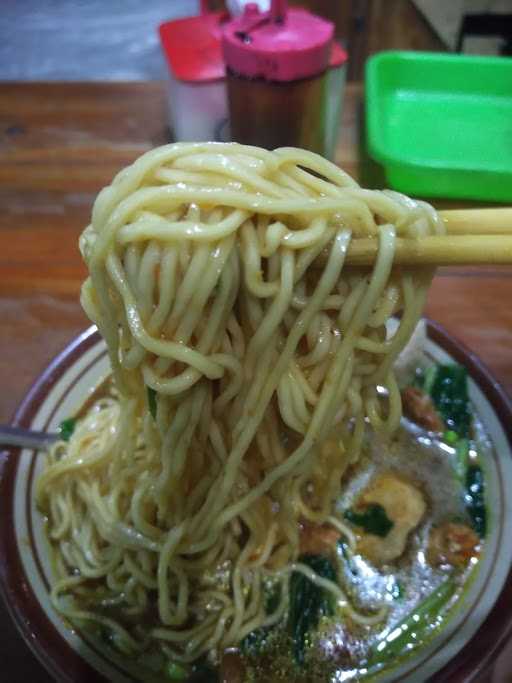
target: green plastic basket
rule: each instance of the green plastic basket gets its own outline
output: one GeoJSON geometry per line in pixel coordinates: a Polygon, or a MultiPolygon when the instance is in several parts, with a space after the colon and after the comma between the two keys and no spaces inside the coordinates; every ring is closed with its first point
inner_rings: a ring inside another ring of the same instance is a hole
{"type": "Polygon", "coordinates": [[[512,58],[393,51],[379,53],[368,60],[366,68],[366,111],[368,148],[371,155],[383,165],[389,186],[408,194],[427,197],[459,198],[505,202],[512,202],[512,58]]]}

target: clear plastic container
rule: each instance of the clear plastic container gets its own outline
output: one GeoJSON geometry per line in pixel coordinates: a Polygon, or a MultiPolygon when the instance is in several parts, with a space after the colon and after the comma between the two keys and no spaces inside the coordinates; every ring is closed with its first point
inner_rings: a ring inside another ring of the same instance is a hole
{"type": "Polygon", "coordinates": [[[220,43],[222,24],[229,16],[222,12],[215,12],[164,23],[159,28],[162,47],[169,68],[168,79],[168,100],[169,125],[175,139],[179,141],[224,141],[229,139],[225,70],[220,43]]]}
{"type": "Polygon", "coordinates": [[[181,81],[169,72],[168,81],[167,102],[169,117],[169,126],[176,141],[227,141],[230,137],[225,79],[198,83],[194,82],[181,81]]]}

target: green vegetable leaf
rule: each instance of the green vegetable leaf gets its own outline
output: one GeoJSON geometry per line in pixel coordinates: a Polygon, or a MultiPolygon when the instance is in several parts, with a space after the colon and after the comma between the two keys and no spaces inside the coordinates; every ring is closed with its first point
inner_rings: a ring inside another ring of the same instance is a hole
{"type": "Polygon", "coordinates": [[[366,532],[385,538],[394,525],[394,524],[388,517],[383,507],[378,504],[369,504],[363,511],[359,512],[349,509],[344,512],[344,517],[353,524],[362,527],[366,532]]]}
{"type": "Polygon", "coordinates": [[[157,407],[156,391],[152,387],[147,387],[147,391],[148,403],[149,410],[153,418],[156,419],[157,407]]]}
{"type": "MultiPolygon", "coordinates": [[[[288,621],[289,630],[293,640],[293,654],[298,665],[303,666],[305,658],[305,650],[309,633],[317,628],[321,616],[333,614],[332,596],[322,588],[316,585],[300,572],[293,572],[290,579],[290,603],[288,621]]],[[[328,558],[318,555],[304,555],[299,558],[299,562],[305,564],[321,577],[336,582],[337,580],[335,569],[328,558]]]]}
{"type": "Polygon", "coordinates": [[[483,470],[477,465],[472,465],[467,469],[466,480],[465,504],[472,521],[473,526],[475,530],[482,539],[486,534],[487,523],[485,501],[485,488],[483,470]]]}
{"type": "Polygon", "coordinates": [[[76,420],[73,418],[68,418],[60,423],[59,430],[60,435],[61,439],[68,442],[73,433],[75,429],[76,425],[76,420]]]}
{"type": "Polygon", "coordinates": [[[469,453],[470,443],[468,439],[461,439],[456,443],[455,450],[454,468],[458,479],[463,485],[466,479],[469,461],[469,453]]]}
{"type": "Polygon", "coordinates": [[[470,433],[471,420],[467,384],[467,371],[463,366],[456,364],[438,365],[430,387],[425,384],[424,388],[431,396],[437,409],[447,426],[448,430],[456,432],[459,438],[468,438],[470,433]]]}
{"type": "Polygon", "coordinates": [[[441,609],[451,598],[455,592],[456,586],[454,579],[450,577],[439,586],[427,597],[414,608],[412,612],[399,622],[384,639],[380,640],[372,650],[369,659],[369,666],[375,666],[389,663],[405,651],[422,641],[422,632],[430,630],[435,623],[441,609]]]}
{"type": "Polygon", "coordinates": [[[417,387],[422,389],[427,394],[431,395],[432,388],[435,381],[438,369],[438,366],[432,365],[423,372],[422,376],[423,382],[422,386],[417,387]]]}
{"type": "MultiPolygon", "coordinates": [[[[257,628],[242,639],[240,644],[240,648],[243,654],[250,655],[256,655],[260,653],[267,641],[267,637],[272,630],[273,626],[257,628]]],[[[277,610],[281,597],[281,585],[278,583],[271,588],[265,591],[265,596],[264,601],[266,614],[270,616],[277,610]]]]}

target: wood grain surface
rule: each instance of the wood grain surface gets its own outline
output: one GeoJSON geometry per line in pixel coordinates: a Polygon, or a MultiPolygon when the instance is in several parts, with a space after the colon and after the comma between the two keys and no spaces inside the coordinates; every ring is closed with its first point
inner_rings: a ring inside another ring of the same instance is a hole
{"type": "MultiPolygon", "coordinates": [[[[85,272],[77,247],[77,236],[88,222],[94,197],[116,172],[146,150],[169,141],[164,89],[160,83],[56,84],[3,84],[0,88],[0,317],[0,376],[3,384],[0,394],[0,421],[8,420],[35,377],[58,351],[89,323],[79,305],[79,291],[85,272]]],[[[436,276],[428,300],[427,312],[483,359],[510,394],[512,391],[512,267],[475,268],[441,269],[436,276]]],[[[381,169],[368,159],[363,145],[361,85],[350,85],[346,94],[340,143],[336,161],[368,187],[382,187],[385,183],[381,169]]],[[[10,681],[49,680],[30,656],[19,663],[26,651],[11,627],[6,627],[2,650],[10,681]]],[[[438,207],[469,205],[455,202],[438,204],[438,207]]]]}
{"type": "MultiPolygon", "coordinates": [[[[78,303],[79,290],[86,271],[76,248],[78,235],[89,220],[91,206],[98,190],[110,181],[116,172],[143,152],[169,140],[164,89],[159,83],[103,84],[59,84],[4,84],[0,89],[0,298],[0,371],[3,387],[0,397],[0,420],[6,420],[10,416],[35,376],[65,343],[88,323],[78,303]]],[[[426,312],[480,355],[507,389],[512,390],[512,267],[441,269],[434,281],[426,312]]],[[[337,162],[368,186],[377,187],[386,184],[381,170],[368,159],[362,143],[362,91],[359,85],[348,87],[344,108],[341,143],[337,155],[337,162]]]]}

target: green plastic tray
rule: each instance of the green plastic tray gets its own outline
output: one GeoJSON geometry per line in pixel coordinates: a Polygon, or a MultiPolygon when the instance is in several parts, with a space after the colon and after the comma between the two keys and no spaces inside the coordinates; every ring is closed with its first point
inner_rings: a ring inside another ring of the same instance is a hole
{"type": "Polygon", "coordinates": [[[384,166],[388,184],[395,189],[417,196],[458,198],[512,202],[512,58],[395,51],[379,53],[368,60],[366,68],[366,101],[367,141],[370,154],[384,166]]]}

